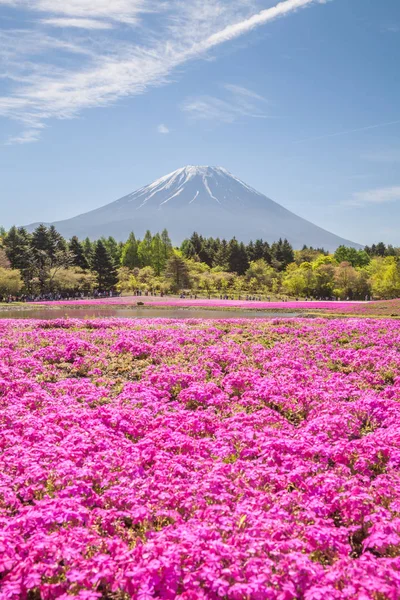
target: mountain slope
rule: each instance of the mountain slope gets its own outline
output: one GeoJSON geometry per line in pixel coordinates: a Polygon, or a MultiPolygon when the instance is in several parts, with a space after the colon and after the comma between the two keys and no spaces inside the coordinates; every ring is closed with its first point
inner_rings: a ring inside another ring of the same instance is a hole
{"type": "Polygon", "coordinates": [[[305,244],[332,250],[343,244],[356,247],[360,246],[333,234],[296,215],[250,187],[221,167],[201,167],[189,166],[180,169],[108,205],[70,219],[53,223],[65,237],[75,236],[96,238],[111,235],[120,240],[125,240],[131,231],[141,238],[148,228],[153,232],[167,228],[175,245],[196,231],[207,237],[231,238],[235,235],[238,240],[246,242],[260,238],[272,242],[286,237],[296,249],[305,244]]]}

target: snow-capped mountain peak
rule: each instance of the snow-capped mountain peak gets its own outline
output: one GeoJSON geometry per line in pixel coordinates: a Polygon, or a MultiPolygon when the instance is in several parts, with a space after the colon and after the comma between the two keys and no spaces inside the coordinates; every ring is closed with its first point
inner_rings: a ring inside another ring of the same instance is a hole
{"type": "Polygon", "coordinates": [[[305,244],[331,250],[342,244],[357,246],[322,229],[296,215],[252,188],[222,167],[188,165],[164,176],[128,195],[112,203],[69,220],[55,223],[58,230],[65,236],[77,235],[83,238],[88,236],[94,238],[111,235],[120,240],[126,239],[131,231],[141,238],[147,229],[156,232],[167,228],[174,243],[177,244],[197,230],[201,235],[228,239],[234,237],[245,242],[259,238],[272,242],[285,237],[297,248],[305,244]]]}
{"type": "Polygon", "coordinates": [[[157,202],[159,209],[171,201],[182,203],[185,199],[189,205],[195,202],[205,202],[212,201],[222,205],[239,200],[243,192],[255,194],[259,196],[261,195],[222,167],[200,166],[190,165],[176,170],[131,194],[117,202],[126,202],[135,203],[140,197],[140,201],[136,207],[139,210],[150,202],[155,206],[157,202]]]}

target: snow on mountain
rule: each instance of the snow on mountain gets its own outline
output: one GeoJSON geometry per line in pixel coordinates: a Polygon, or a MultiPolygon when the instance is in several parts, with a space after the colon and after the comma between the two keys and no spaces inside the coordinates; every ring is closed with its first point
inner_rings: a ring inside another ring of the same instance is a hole
{"type": "Polygon", "coordinates": [[[178,244],[195,231],[203,235],[228,239],[234,236],[239,240],[246,242],[260,238],[272,242],[286,237],[297,249],[305,244],[333,250],[342,244],[356,247],[360,246],[333,234],[296,215],[252,188],[222,167],[188,166],[177,170],[130,194],[103,207],[64,221],[54,222],[55,227],[66,237],[74,236],[95,238],[112,235],[119,240],[125,240],[131,231],[141,238],[147,229],[156,232],[167,228],[174,243],[178,244]]]}

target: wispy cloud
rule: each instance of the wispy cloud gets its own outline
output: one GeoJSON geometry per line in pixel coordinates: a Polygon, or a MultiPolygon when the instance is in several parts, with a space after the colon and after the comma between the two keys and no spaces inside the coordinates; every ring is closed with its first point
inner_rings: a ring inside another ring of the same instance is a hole
{"type": "Polygon", "coordinates": [[[265,112],[265,99],[258,94],[244,87],[230,84],[226,84],[223,88],[225,93],[223,98],[206,95],[195,97],[190,97],[185,100],[181,107],[182,111],[186,113],[192,120],[201,120],[216,121],[222,123],[233,123],[242,117],[263,118],[267,118],[265,112]]]}
{"type": "MultiPolygon", "coordinates": [[[[169,0],[0,0],[0,4],[32,11],[32,28],[23,32],[8,30],[0,40],[0,66],[4,83],[8,85],[8,92],[0,98],[0,116],[19,121],[30,131],[39,129],[41,125],[50,119],[74,118],[88,108],[110,105],[122,98],[145,93],[149,88],[167,83],[174,70],[192,60],[207,56],[211,50],[275,19],[286,16],[308,6],[324,3],[325,0],[285,0],[266,10],[258,11],[260,0],[169,0]],[[70,19],[68,32],[53,37],[48,35],[49,19],[56,25],[55,19],[70,19]],[[128,37],[135,41],[127,41],[127,35],[120,36],[120,27],[135,26],[139,18],[143,20],[140,28],[132,29],[128,37]],[[113,28],[96,31],[97,22],[107,24],[113,28]],[[86,27],[81,28],[71,24],[80,19],[86,20],[86,27]],[[30,38],[39,41],[30,45],[25,41],[30,38]],[[145,16],[152,11],[151,20],[145,16]],[[84,29],[91,30],[86,35],[84,29]]],[[[241,97],[242,107],[257,103],[257,98],[237,89],[236,98],[241,97]]]]}
{"type": "Polygon", "coordinates": [[[56,14],[80,18],[107,18],[122,22],[133,23],[137,21],[139,14],[147,10],[148,0],[0,0],[0,6],[5,5],[41,13],[56,14]]]}
{"type": "Polygon", "coordinates": [[[349,206],[358,207],[374,204],[378,205],[400,201],[400,186],[390,186],[388,187],[378,188],[354,193],[352,199],[345,203],[349,206]]]}
{"type": "Polygon", "coordinates": [[[295,144],[309,141],[313,141],[325,139],[334,137],[338,137],[354,133],[366,131],[388,126],[400,124],[400,120],[395,120],[393,121],[385,122],[352,129],[344,130],[338,132],[325,134],[323,135],[309,137],[294,141],[295,144]]]}
{"type": "Polygon", "coordinates": [[[12,136],[8,139],[6,143],[7,145],[22,144],[27,144],[35,142],[39,140],[41,133],[41,127],[35,127],[37,128],[27,129],[23,130],[19,135],[12,136]]]}
{"type": "Polygon", "coordinates": [[[393,33],[399,33],[400,31],[400,25],[396,23],[390,23],[382,26],[381,29],[382,32],[393,33]]]}
{"type": "Polygon", "coordinates": [[[240,22],[229,25],[223,29],[209,36],[201,45],[205,49],[209,49],[220,44],[233,40],[269,22],[286,15],[294,11],[305,7],[309,5],[318,3],[323,4],[329,0],[287,0],[278,3],[276,6],[263,10],[256,14],[240,22]]]}
{"type": "Polygon", "coordinates": [[[111,29],[113,25],[109,22],[94,19],[78,18],[69,18],[60,17],[56,18],[43,19],[41,22],[45,25],[55,27],[68,28],[73,27],[71,28],[87,29],[92,30],[111,29]]]}
{"type": "Polygon", "coordinates": [[[170,133],[170,129],[166,126],[164,124],[160,124],[157,129],[160,134],[166,135],[170,133]]]}

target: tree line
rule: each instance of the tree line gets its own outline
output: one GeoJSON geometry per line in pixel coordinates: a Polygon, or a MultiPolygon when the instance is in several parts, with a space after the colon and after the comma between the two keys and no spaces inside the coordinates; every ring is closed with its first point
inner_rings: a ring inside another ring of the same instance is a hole
{"type": "Polygon", "coordinates": [[[400,249],[382,242],[360,250],[342,246],[332,255],[322,248],[316,249],[306,246],[296,251],[285,238],[271,244],[260,239],[245,244],[234,238],[230,240],[204,237],[197,233],[184,240],[179,248],[173,247],[167,230],[153,234],[148,230],[141,240],[132,232],[126,242],[118,242],[112,237],[80,240],[75,236],[67,240],[52,226],[39,225],[31,234],[24,228],[13,227],[8,231],[0,229],[0,296],[4,299],[10,296],[31,298],[48,297],[70,297],[113,292],[138,294],[148,292],[164,294],[184,292],[226,297],[251,296],[273,296],[364,299],[369,297],[382,298],[400,297],[400,249]]]}

